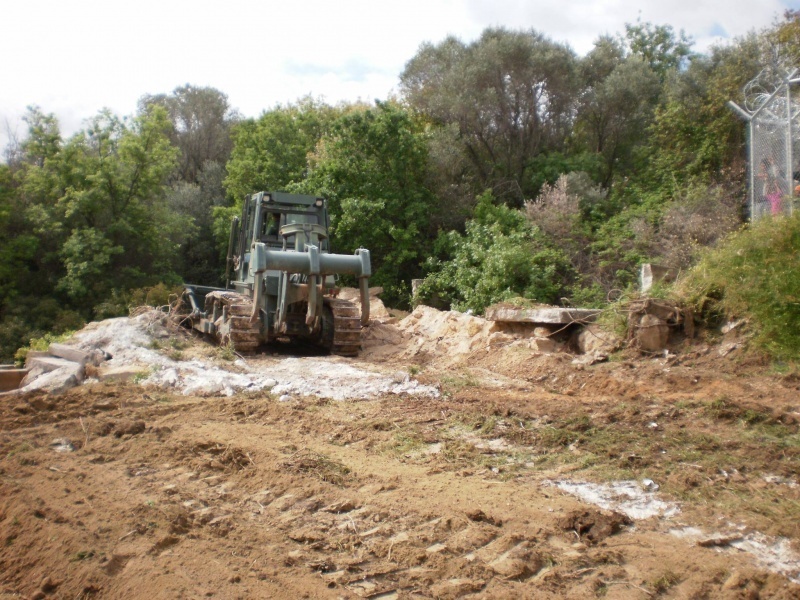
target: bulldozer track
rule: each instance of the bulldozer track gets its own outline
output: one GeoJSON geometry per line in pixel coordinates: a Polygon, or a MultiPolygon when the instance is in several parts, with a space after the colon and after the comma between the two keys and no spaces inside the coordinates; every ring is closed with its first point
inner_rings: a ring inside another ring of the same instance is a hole
{"type": "Polygon", "coordinates": [[[239,293],[228,291],[215,291],[206,295],[205,308],[207,316],[216,315],[214,323],[216,340],[221,345],[231,344],[236,352],[243,353],[250,353],[256,350],[261,342],[260,324],[258,320],[253,322],[250,318],[253,308],[250,298],[239,293]]]}
{"type": "Polygon", "coordinates": [[[360,310],[349,301],[325,297],[324,302],[331,309],[333,316],[333,325],[334,333],[332,346],[330,350],[332,354],[344,356],[357,356],[361,346],[361,329],[360,310]]]}
{"type": "MultiPolygon", "coordinates": [[[[254,308],[251,299],[245,295],[230,291],[214,291],[206,295],[205,310],[209,318],[214,314],[214,336],[218,344],[223,345],[232,344],[234,351],[241,353],[253,353],[263,341],[259,321],[251,322],[250,317],[254,308]]],[[[332,324],[333,332],[332,338],[325,340],[321,334],[317,342],[333,354],[343,356],[357,356],[361,347],[361,331],[360,310],[353,304],[346,300],[324,297],[324,303],[330,310],[333,320],[332,324]]]]}

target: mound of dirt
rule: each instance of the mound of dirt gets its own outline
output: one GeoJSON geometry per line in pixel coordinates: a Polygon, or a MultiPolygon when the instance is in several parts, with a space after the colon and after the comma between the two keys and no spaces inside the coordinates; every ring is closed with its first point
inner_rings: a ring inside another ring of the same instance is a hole
{"type": "Polygon", "coordinates": [[[511,350],[516,351],[528,351],[538,354],[559,352],[566,348],[566,336],[555,335],[551,331],[528,324],[500,323],[469,314],[455,311],[441,311],[421,304],[409,315],[395,324],[388,322],[372,323],[363,336],[364,357],[370,359],[393,357],[413,360],[419,363],[433,363],[440,367],[455,366],[483,353],[511,350]]]}

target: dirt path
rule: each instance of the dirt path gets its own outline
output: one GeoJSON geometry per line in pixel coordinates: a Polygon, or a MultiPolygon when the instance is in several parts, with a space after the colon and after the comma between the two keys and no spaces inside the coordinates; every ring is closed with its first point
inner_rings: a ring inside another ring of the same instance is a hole
{"type": "MultiPolygon", "coordinates": [[[[800,598],[800,568],[793,545],[798,539],[798,383],[791,377],[759,375],[744,363],[724,362],[703,350],[671,362],[623,361],[586,368],[572,365],[568,357],[525,354],[512,348],[505,352],[474,352],[456,365],[385,351],[348,363],[351,367],[388,378],[418,380],[439,390],[439,396],[384,391],[355,401],[256,390],[225,397],[200,397],[134,383],[85,385],[58,396],[31,394],[0,399],[0,598],[204,598],[800,598]],[[602,501],[604,488],[580,486],[589,483],[631,481],[639,496],[611,512],[575,496],[590,490],[602,501]],[[655,507],[656,516],[632,519],[639,509],[655,507]]],[[[269,356],[248,360],[249,368],[275,367],[298,359],[269,356]]],[[[329,374],[341,359],[316,358],[316,367],[329,374]]]]}

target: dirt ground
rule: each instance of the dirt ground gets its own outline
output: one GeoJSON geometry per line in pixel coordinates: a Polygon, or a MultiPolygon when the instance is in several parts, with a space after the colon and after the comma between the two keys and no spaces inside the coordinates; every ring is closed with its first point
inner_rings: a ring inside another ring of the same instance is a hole
{"type": "MultiPolygon", "coordinates": [[[[595,365],[577,364],[569,353],[544,354],[490,333],[480,321],[452,317],[447,326],[471,335],[455,344],[417,312],[399,323],[374,324],[359,359],[293,355],[277,348],[243,360],[249,370],[271,373],[288,362],[311,379],[347,366],[394,381],[417,382],[424,393],[389,387],[357,399],[275,390],[275,385],[223,395],[196,395],[142,381],[88,383],[58,395],[38,392],[0,396],[0,599],[15,598],[800,598],[799,376],[764,366],[728,337],[701,338],[655,358],[626,349],[595,365]]],[[[165,360],[202,359],[221,369],[229,365],[202,341],[186,337],[179,348],[159,349],[165,360]]]]}

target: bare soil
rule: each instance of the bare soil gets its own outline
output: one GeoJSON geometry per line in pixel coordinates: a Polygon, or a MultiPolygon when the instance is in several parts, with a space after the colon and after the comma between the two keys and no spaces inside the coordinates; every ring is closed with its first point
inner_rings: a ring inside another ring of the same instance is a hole
{"type": "MultiPolygon", "coordinates": [[[[0,396],[0,598],[800,598],[800,488],[796,479],[800,460],[800,378],[774,371],[729,343],[686,343],[666,357],[645,357],[627,350],[591,367],[574,363],[569,353],[539,354],[522,345],[469,344],[461,351],[403,324],[378,326],[367,336],[365,353],[347,365],[391,377],[401,373],[439,390],[439,396],[386,392],[363,398],[341,400],[310,395],[242,391],[228,397],[202,397],[136,383],[89,383],[59,395],[35,393],[0,396]],[[675,510],[644,518],[594,504],[564,491],[564,482],[602,484],[629,480],[675,510]],[[766,557],[753,548],[778,547],[766,557]]],[[[248,368],[265,370],[292,358],[271,352],[246,359],[248,368]]],[[[303,357],[309,370],[327,374],[346,361],[329,357],[303,357]]],[[[181,353],[203,355],[203,342],[194,339],[181,353]]]]}

